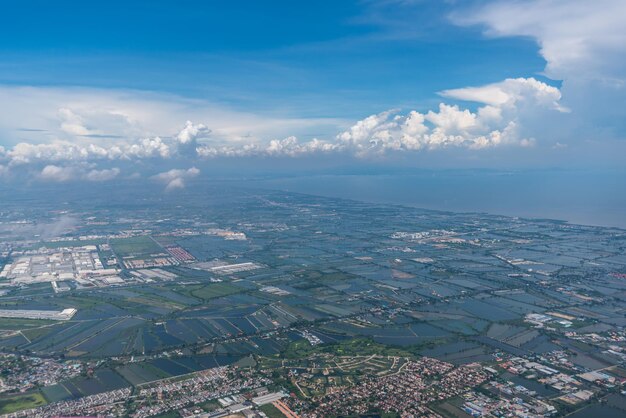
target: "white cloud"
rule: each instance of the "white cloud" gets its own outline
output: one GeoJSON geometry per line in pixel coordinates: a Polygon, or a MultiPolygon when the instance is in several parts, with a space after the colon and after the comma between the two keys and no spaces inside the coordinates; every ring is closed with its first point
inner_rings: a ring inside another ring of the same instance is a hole
{"type": "Polygon", "coordinates": [[[259,155],[295,155],[327,149],[333,146],[318,140],[295,144],[287,140],[268,140],[282,137],[279,133],[286,132],[291,135],[317,129],[336,131],[348,122],[330,118],[319,119],[277,118],[236,111],[214,105],[208,102],[175,96],[128,90],[103,89],[0,86],[0,136],[7,145],[7,151],[0,147],[0,163],[9,166],[47,165],[66,166],[82,163],[94,163],[106,165],[111,161],[134,162],[141,160],[195,159],[199,157],[259,155]],[[187,121],[181,130],[181,121],[187,121]]]}
{"type": "Polygon", "coordinates": [[[405,115],[393,110],[370,116],[358,122],[349,129],[337,136],[338,140],[361,156],[393,150],[409,150],[432,149],[451,147],[464,147],[472,149],[488,148],[503,145],[516,145],[526,147],[533,145],[535,140],[520,134],[520,122],[524,120],[530,112],[544,112],[548,109],[563,111],[559,103],[560,93],[558,89],[531,78],[529,79],[509,79],[502,82],[486,86],[449,90],[440,93],[444,97],[486,104],[473,112],[468,109],[463,109],[456,105],[440,104],[437,111],[430,110],[425,114],[413,111],[405,115]]]}
{"type": "MultiPolygon", "coordinates": [[[[457,100],[473,101],[483,105],[474,111],[455,105],[441,103],[437,109],[422,113],[413,110],[403,115],[399,110],[388,110],[356,122],[351,127],[328,140],[315,139],[303,141],[292,135],[281,139],[220,142],[198,142],[211,132],[206,125],[187,121],[183,129],[164,139],[158,136],[135,139],[120,139],[85,137],[75,137],[71,139],[56,139],[42,143],[21,142],[0,153],[0,162],[10,167],[48,165],[46,172],[40,174],[40,178],[67,181],[70,177],[96,181],[117,178],[120,169],[110,167],[112,163],[135,165],[139,162],[159,164],[168,160],[174,164],[182,160],[198,162],[207,158],[256,156],[277,157],[295,157],[315,154],[344,153],[364,157],[392,152],[427,150],[451,147],[479,149],[505,145],[527,146],[533,143],[529,138],[534,137],[521,130],[528,113],[548,110],[561,110],[559,89],[533,79],[519,78],[484,86],[441,91],[442,96],[457,100]]],[[[171,170],[153,177],[157,180],[171,185],[170,189],[184,187],[184,179],[197,175],[195,169],[190,171],[171,170]]],[[[63,112],[65,120],[72,122],[72,130],[78,132],[94,132],[98,130],[87,128],[73,112],[63,112]]]]}
{"type": "Polygon", "coordinates": [[[302,133],[312,130],[336,130],[345,125],[346,121],[332,118],[305,118],[279,117],[236,110],[204,100],[186,98],[180,96],[132,90],[69,87],[65,88],[51,87],[0,86],[0,136],[7,144],[19,142],[16,138],[24,138],[24,142],[37,143],[66,140],[71,141],[87,136],[90,140],[104,139],[108,142],[130,141],[135,139],[174,136],[177,142],[183,144],[206,138],[211,127],[211,140],[220,145],[227,145],[239,142],[254,142],[262,139],[302,133]],[[189,122],[181,129],[181,121],[196,121],[196,125],[189,122]]]}
{"type": "Polygon", "coordinates": [[[338,135],[338,139],[344,142],[352,144],[356,144],[368,141],[374,141],[387,136],[388,129],[397,126],[396,121],[389,121],[391,115],[398,110],[388,110],[375,115],[371,115],[364,119],[359,121],[346,131],[338,135]]]}
{"type": "Polygon", "coordinates": [[[182,169],[172,169],[168,171],[156,174],[151,178],[166,185],[165,191],[172,191],[177,189],[181,189],[185,187],[185,179],[188,179],[196,177],[200,174],[200,170],[195,167],[192,167],[186,170],[182,169]]]}
{"type": "Polygon", "coordinates": [[[467,109],[462,110],[456,105],[452,106],[441,103],[438,112],[429,111],[425,116],[425,119],[433,124],[440,133],[447,136],[451,136],[460,135],[465,137],[471,135],[471,132],[475,131],[478,127],[477,115],[471,112],[467,109]]]}
{"type": "Polygon", "coordinates": [[[206,125],[200,124],[194,125],[191,121],[187,121],[185,127],[177,134],[176,138],[180,144],[184,144],[195,143],[197,139],[203,138],[207,138],[211,131],[206,125]]]}
{"type": "Polygon", "coordinates": [[[406,115],[402,115],[396,111],[388,111],[373,115],[359,122],[348,130],[338,135],[338,139],[343,142],[345,147],[362,157],[374,154],[381,154],[391,151],[414,151],[424,149],[433,149],[451,147],[464,147],[476,149],[485,148],[503,144],[512,144],[518,140],[511,135],[512,129],[485,131],[481,127],[477,115],[466,109],[462,110],[455,106],[451,106],[441,103],[438,112],[429,111],[426,116],[414,111],[406,115]]]}
{"type": "Polygon", "coordinates": [[[233,157],[258,156],[281,157],[294,157],[313,154],[326,153],[342,150],[344,147],[339,143],[320,140],[316,138],[305,142],[300,142],[296,136],[290,136],[283,139],[273,139],[266,143],[260,144],[239,144],[236,146],[224,146],[218,147],[209,145],[199,146],[196,150],[198,156],[202,158],[233,157]]]}
{"type": "Polygon", "coordinates": [[[538,0],[520,1],[502,2],[493,1],[482,3],[474,10],[465,10],[455,13],[452,17],[455,22],[462,24],[481,24],[486,26],[486,33],[491,36],[499,37],[508,36],[522,36],[534,38],[541,48],[540,52],[547,62],[546,72],[548,76],[559,79],[584,78],[597,78],[624,81],[626,38],[626,3],[622,0],[538,0]]]}
{"type": "Polygon", "coordinates": [[[155,137],[153,138],[145,138],[136,143],[128,145],[122,150],[120,155],[125,158],[134,157],[141,158],[160,157],[166,159],[171,156],[171,147],[163,141],[160,137],[155,137]]]}
{"type": "Polygon", "coordinates": [[[53,165],[47,165],[41,170],[40,174],[40,178],[47,181],[61,182],[65,182],[76,178],[76,169],[73,167],[68,167],[53,165]]]}
{"type": "Polygon", "coordinates": [[[84,120],[78,115],[77,115],[71,110],[67,108],[61,108],[57,111],[61,120],[61,124],[60,126],[61,130],[71,135],[87,135],[91,132],[84,126],[84,120]]]}
{"type": "MultiPolygon", "coordinates": [[[[623,105],[626,99],[626,2],[622,0],[533,0],[504,2],[488,0],[472,8],[461,7],[452,16],[453,22],[463,25],[483,25],[486,36],[497,37],[523,37],[535,40],[540,48],[540,53],[546,61],[545,73],[549,78],[562,80],[560,106],[571,110],[571,114],[556,118],[549,118],[535,112],[534,118],[528,118],[520,127],[524,130],[534,130],[543,139],[567,141],[574,145],[596,140],[608,141],[625,139],[626,110],[623,105]]],[[[472,100],[478,97],[496,103],[509,100],[510,94],[502,94],[500,87],[492,85],[488,90],[451,92],[459,96],[463,95],[472,100]]],[[[546,90],[544,99],[549,100],[553,93],[546,90]]]]}
{"type": "Polygon", "coordinates": [[[154,179],[166,183],[172,180],[177,178],[190,177],[194,177],[198,175],[200,171],[196,167],[192,167],[186,170],[182,169],[172,169],[168,171],[157,174],[153,176],[154,179]]]}
{"type": "Polygon", "coordinates": [[[550,131],[556,124],[553,115],[566,114],[571,111],[561,104],[562,97],[561,92],[558,88],[532,78],[518,78],[514,79],[507,79],[500,82],[482,86],[446,90],[439,93],[442,97],[485,104],[477,109],[475,122],[479,126],[472,126],[470,118],[466,117],[465,121],[468,127],[477,130],[493,127],[501,129],[510,122],[514,122],[516,135],[520,138],[520,145],[529,144],[521,141],[525,138],[539,136],[546,139],[552,135],[550,131]],[[546,123],[547,118],[552,118],[551,123],[546,123]]]}
{"type": "Polygon", "coordinates": [[[341,148],[338,144],[319,140],[315,138],[307,142],[300,143],[294,135],[281,140],[274,139],[265,147],[264,151],[267,155],[288,156],[295,156],[307,154],[331,152],[341,148]]]}
{"type": "Polygon", "coordinates": [[[84,165],[63,165],[48,164],[40,171],[38,177],[43,181],[63,182],[81,180],[96,182],[100,182],[114,180],[121,172],[120,168],[102,169],[101,170],[95,169],[90,170],[84,165]]]}
{"type": "Polygon", "coordinates": [[[120,173],[120,168],[113,168],[111,169],[107,169],[97,170],[95,169],[90,171],[85,175],[85,179],[89,181],[94,181],[99,182],[104,181],[108,181],[112,180],[117,177],[120,173]]]}
{"type": "MultiPolygon", "coordinates": [[[[283,137],[270,136],[265,138],[233,136],[226,140],[203,123],[193,123],[189,117],[183,128],[178,124],[156,120],[163,115],[163,103],[158,100],[154,103],[142,96],[141,100],[135,96],[136,92],[128,93],[129,107],[112,91],[90,103],[81,89],[69,100],[56,98],[46,105],[48,98],[28,89],[27,103],[36,98],[44,101],[42,114],[58,125],[51,138],[39,142],[23,141],[0,151],[0,163],[5,167],[39,172],[39,179],[62,181],[77,179],[92,181],[105,181],[117,178],[121,171],[118,166],[129,172],[172,166],[183,161],[199,164],[206,159],[224,157],[295,157],[336,153],[365,157],[390,153],[459,147],[477,150],[506,145],[529,146],[534,144],[534,135],[525,131],[525,118],[534,112],[543,112],[547,109],[563,111],[559,89],[531,78],[517,78],[483,86],[447,90],[440,93],[445,98],[479,103],[476,110],[442,102],[437,109],[424,112],[389,110],[367,117],[336,135],[323,139],[300,140],[294,135],[283,137]],[[175,129],[165,131],[163,136],[132,136],[139,132],[143,133],[159,131],[170,125],[175,129]],[[154,128],[147,127],[150,122],[155,122],[154,128]],[[104,132],[120,134],[112,137],[104,132]],[[157,115],[145,116],[154,110],[157,115]]],[[[197,176],[200,170],[194,168],[187,170],[169,170],[151,177],[165,185],[167,190],[179,189],[185,186],[185,180],[197,176]]],[[[0,130],[7,119],[0,111],[0,130]]],[[[0,99],[7,90],[0,87],[0,99]]]]}
{"type": "Polygon", "coordinates": [[[99,144],[78,140],[74,142],[65,140],[59,140],[48,143],[33,144],[25,142],[21,142],[15,145],[6,152],[6,156],[9,160],[11,165],[16,165],[43,162],[76,162],[98,160],[125,160],[151,158],[159,158],[166,159],[171,156],[171,147],[159,137],[141,139],[133,143],[121,142],[116,142],[112,144],[103,143],[99,144]]]}
{"type": "Polygon", "coordinates": [[[165,188],[165,192],[170,192],[177,189],[181,189],[185,188],[185,184],[183,179],[181,178],[175,178],[169,182],[165,188]]]}
{"type": "Polygon", "coordinates": [[[567,110],[560,105],[561,93],[559,89],[537,80],[533,78],[517,78],[515,79],[507,79],[501,82],[491,84],[477,87],[468,87],[457,89],[445,90],[439,93],[444,97],[486,104],[494,108],[503,107],[519,107],[523,102],[528,103],[533,106],[537,105],[547,108],[552,108],[563,112],[567,110]]]}

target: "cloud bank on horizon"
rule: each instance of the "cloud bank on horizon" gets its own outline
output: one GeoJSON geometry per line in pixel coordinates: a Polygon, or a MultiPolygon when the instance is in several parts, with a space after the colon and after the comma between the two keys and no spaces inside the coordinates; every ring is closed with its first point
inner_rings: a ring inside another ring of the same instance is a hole
{"type": "Polygon", "coordinates": [[[204,100],[177,95],[126,89],[0,85],[0,166],[0,178],[10,181],[24,176],[41,181],[107,181],[134,176],[148,177],[171,191],[185,187],[185,181],[199,175],[203,164],[215,159],[250,157],[274,158],[319,157],[333,154],[361,160],[391,158],[395,155],[460,149],[475,153],[490,149],[531,148],[540,145],[557,149],[566,148],[570,140],[624,139],[624,132],[619,124],[607,123],[607,112],[597,108],[602,104],[610,107],[609,116],[625,116],[616,104],[625,99],[626,62],[623,58],[626,47],[626,3],[616,0],[603,0],[593,5],[588,1],[532,0],[508,2],[481,2],[474,6],[452,11],[449,18],[454,25],[483,28],[487,37],[530,37],[535,40],[546,63],[545,73],[550,78],[563,80],[561,88],[531,76],[509,78],[484,85],[438,90],[439,104],[427,110],[384,109],[357,122],[335,117],[314,118],[255,114],[204,100]],[[306,135],[321,129],[335,131],[330,135],[306,135]],[[597,125],[606,126],[600,133],[597,125]]]}

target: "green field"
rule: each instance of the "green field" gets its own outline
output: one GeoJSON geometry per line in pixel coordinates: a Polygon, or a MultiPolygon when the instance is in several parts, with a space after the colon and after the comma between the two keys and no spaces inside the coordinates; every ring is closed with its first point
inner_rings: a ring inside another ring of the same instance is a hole
{"type": "Polygon", "coordinates": [[[201,407],[204,411],[209,412],[214,411],[221,408],[221,405],[215,400],[210,400],[205,402],[198,405],[197,406],[201,407]]]}
{"type": "Polygon", "coordinates": [[[277,408],[272,404],[265,404],[258,408],[263,412],[270,418],[285,418],[285,415],[277,408]]]}
{"type": "Polygon", "coordinates": [[[42,327],[34,328],[23,330],[22,329],[22,334],[27,338],[30,340],[35,340],[33,339],[39,338],[52,332],[56,330],[59,327],[51,326],[44,326],[42,327]]]}
{"type": "Polygon", "coordinates": [[[165,308],[169,310],[179,310],[188,306],[182,303],[178,303],[166,298],[153,294],[147,294],[139,293],[138,297],[125,298],[125,301],[129,302],[133,304],[137,304],[145,306],[149,306],[165,308]]]}
{"type": "Polygon", "coordinates": [[[170,377],[170,375],[164,371],[155,367],[148,363],[134,363],[116,368],[117,373],[124,377],[128,381],[135,386],[156,380],[170,377]]]}
{"type": "Polygon", "coordinates": [[[158,244],[154,242],[150,236],[139,236],[127,238],[114,239],[109,242],[111,246],[118,256],[123,257],[133,255],[147,255],[157,253],[163,253],[164,251],[158,244]]]}
{"type": "MultiPolygon", "coordinates": [[[[51,285],[47,282],[42,283],[33,283],[26,287],[13,287],[10,291],[10,296],[30,296],[46,294],[50,295],[54,294],[51,285]]],[[[3,308],[8,307],[15,305],[15,301],[9,301],[3,300],[1,304],[0,304],[3,308]]]]}
{"type": "Polygon", "coordinates": [[[192,290],[188,293],[192,296],[205,300],[226,296],[232,294],[238,293],[242,291],[242,289],[236,286],[225,283],[214,283],[212,284],[206,285],[192,290]]]}
{"type": "Polygon", "coordinates": [[[324,344],[313,347],[304,339],[292,342],[282,354],[281,352],[281,358],[290,359],[296,359],[305,358],[318,353],[325,353],[340,356],[358,356],[373,355],[390,356],[411,357],[415,356],[412,352],[378,343],[368,338],[355,338],[343,342],[330,344],[324,344]]]}
{"type": "Polygon", "coordinates": [[[103,301],[93,294],[83,293],[76,294],[64,295],[65,296],[55,298],[55,301],[60,305],[66,307],[70,307],[75,308],[81,310],[85,310],[93,308],[99,305],[103,305],[105,303],[103,301]]]}
{"type": "Polygon", "coordinates": [[[72,395],[63,385],[59,384],[48,386],[41,388],[42,392],[46,399],[50,402],[56,402],[70,398],[72,395]]]}
{"type": "Polygon", "coordinates": [[[13,396],[14,397],[2,398],[0,400],[0,414],[7,414],[21,410],[34,408],[45,405],[47,403],[45,399],[41,393],[35,392],[36,393],[13,396]]]}
{"type": "Polygon", "coordinates": [[[35,319],[9,318],[0,318],[0,329],[5,330],[19,330],[27,328],[35,328],[55,323],[55,321],[35,319]]]}

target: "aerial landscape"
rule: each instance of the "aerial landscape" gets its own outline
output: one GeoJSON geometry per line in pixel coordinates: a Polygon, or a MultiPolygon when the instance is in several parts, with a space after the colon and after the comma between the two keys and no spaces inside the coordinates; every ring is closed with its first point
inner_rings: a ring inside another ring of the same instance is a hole
{"type": "Polygon", "coordinates": [[[626,5],[620,0],[541,0],[352,0],[341,2],[233,1],[43,2],[29,0],[4,5],[0,25],[0,417],[259,418],[457,418],[626,417],[626,109],[626,5]]]}
{"type": "Polygon", "coordinates": [[[616,228],[588,227],[551,220],[440,212],[282,192],[226,188],[222,186],[202,186],[183,195],[187,205],[159,196],[138,203],[116,202],[89,193],[65,194],[66,206],[52,211],[44,194],[41,201],[30,198],[26,214],[21,196],[3,208],[0,236],[3,242],[2,297],[0,309],[3,392],[21,389],[17,395],[3,397],[2,410],[31,406],[10,416],[89,415],[167,416],[172,410],[189,417],[206,412],[215,417],[247,410],[271,411],[269,416],[327,416],[404,411],[419,416],[464,416],[488,413],[498,416],[520,411],[529,417],[571,412],[600,399],[598,414],[623,409],[619,392],[625,380],[626,231],[616,228]]]}

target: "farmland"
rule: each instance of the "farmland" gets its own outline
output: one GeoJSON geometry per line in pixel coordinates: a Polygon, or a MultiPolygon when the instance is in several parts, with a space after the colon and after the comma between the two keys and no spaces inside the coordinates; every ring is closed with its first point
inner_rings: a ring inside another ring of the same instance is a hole
{"type": "MultiPolygon", "coordinates": [[[[118,396],[165,382],[192,380],[211,370],[247,370],[258,378],[273,380],[272,388],[295,393],[301,402],[316,402],[348,388],[375,387],[404,375],[406,368],[419,367],[421,358],[435,359],[441,378],[476,364],[507,376],[523,369],[520,386],[545,385],[532,364],[549,367],[572,376],[604,369],[616,374],[622,361],[618,348],[623,347],[623,252],[626,236],[622,230],[564,224],[556,221],[517,219],[485,215],[447,213],[271,192],[262,195],[244,194],[202,203],[202,212],[175,205],[155,206],[138,215],[106,204],[98,209],[84,207],[84,215],[102,221],[82,226],[84,236],[93,237],[96,247],[71,247],[75,240],[13,242],[16,259],[48,282],[3,280],[2,309],[49,311],[77,310],[67,320],[0,318],[0,350],[27,358],[43,370],[55,370],[52,378],[44,371],[28,396],[5,396],[4,409],[23,409],[92,397],[102,393],[118,396]],[[47,265],[54,259],[93,263],[85,271],[56,272],[47,265]]],[[[559,381],[547,396],[569,400],[574,392],[559,381]]],[[[465,402],[455,398],[438,407],[438,411],[461,411],[465,402]]],[[[606,389],[580,383],[592,393],[603,394],[606,389]]],[[[481,371],[470,375],[482,382],[491,372],[481,371]]],[[[285,399],[286,404],[306,410],[305,404],[285,399]]],[[[10,371],[20,369],[12,359],[10,371]]]]}

